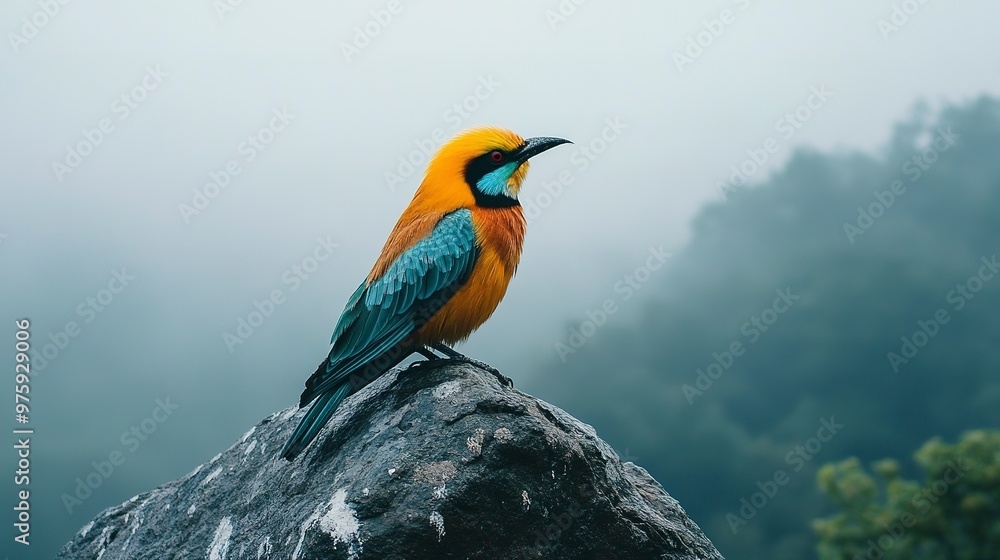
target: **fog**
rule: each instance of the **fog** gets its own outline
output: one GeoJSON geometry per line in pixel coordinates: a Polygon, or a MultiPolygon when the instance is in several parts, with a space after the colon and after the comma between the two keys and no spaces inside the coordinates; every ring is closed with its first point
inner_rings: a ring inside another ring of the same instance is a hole
{"type": "MultiPolygon", "coordinates": [[[[795,240],[798,229],[767,238],[779,218],[809,209],[816,220],[829,219],[841,250],[851,250],[840,226],[900,164],[901,128],[937,122],[948,109],[1000,91],[996,3],[925,4],[908,16],[889,2],[586,2],[369,2],[355,6],[180,1],[162,5],[15,1],[0,7],[7,45],[1,52],[0,281],[5,363],[13,364],[14,319],[28,318],[35,355],[31,381],[31,548],[14,545],[11,524],[5,522],[3,552],[14,558],[49,557],[97,512],[186,473],[226,448],[259,419],[296,403],[304,380],[324,356],[342,306],[369,268],[420,179],[426,152],[461,129],[486,124],[506,126],[525,136],[559,135],[576,143],[535,158],[521,198],[531,220],[521,266],[498,313],[460,349],[494,365],[519,385],[590,422],[616,447],[629,447],[638,458],[698,454],[697,440],[666,442],[639,435],[666,428],[639,414],[626,423],[612,412],[636,404],[603,398],[574,355],[564,365],[558,347],[610,298],[618,309],[587,345],[608,346],[605,376],[632,387],[654,387],[664,367],[690,378],[739,333],[709,319],[742,323],[772,300],[791,264],[770,258],[780,239],[795,240]],[[863,193],[836,207],[824,198],[752,197],[769,212],[732,202],[775,182],[809,186],[789,165],[798,149],[830,159],[814,167],[863,193]],[[653,320],[654,341],[626,332],[673,297],[714,303],[688,309],[679,327],[653,320]],[[650,358],[642,374],[616,368],[611,358],[686,346],[699,350],[688,364],[650,358]],[[83,500],[76,487],[115,451],[125,459],[83,500]],[[671,253],[658,269],[642,272],[651,254],[671,253]],[[735,167],[757,188],[731,184],[735,167]]],[[[683,477],[656,460],[658,477],[717,542],[729,528],[692,496],[714,481],[683,477]]],[[[935,205],[905,218],[927,226],[926,235],[870,243],[912,255],[931,251],[939,217],[935,205]]],[[[946,251],[928,267],[959,271],[981,256],[946,251]]],[[[688,408],[677,383],[651,406],[688,408]]],[[[983,217],[976,231],[954,245],[983,240],[991,228],[983,217]]],[[[848,323],[824,319],[820,341],[848,323]]],[[[1,461],[13,473],[17,459],[9,449],[1,461]]],[[[4,501],[12,503],[17,487],[7,480],[4,501]]],[[[788,429],[771,423],[750,433],[788,429]]],[[[775,361],[792,346],[767,354],[775,361]]],[[[988,167],[982,153],[969,160],[988,167]]]]}

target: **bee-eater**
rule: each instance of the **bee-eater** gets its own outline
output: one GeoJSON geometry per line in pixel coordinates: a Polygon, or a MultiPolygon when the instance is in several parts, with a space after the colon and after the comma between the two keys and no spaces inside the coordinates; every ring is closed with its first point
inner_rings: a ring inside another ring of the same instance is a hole
{"type": "Polygon", "coordinates": [[[300,408],[312,404],[281,453],[291,461],[315,438],[342,401],[415,352],[431,360],[438,359],[432,348],[452,359],[469,360],[448,346],[464,340],[494,313],[519,263],[526,222],[517,198],[532,157],[569,140],[546,137],[524,139],[508,129],[492,127],[467,130],[443,145],[430,161],[414,197],[397,222],[367,278],[351,296],[335,328],[328,355],[308,380],[300,399],[300,408]]]}

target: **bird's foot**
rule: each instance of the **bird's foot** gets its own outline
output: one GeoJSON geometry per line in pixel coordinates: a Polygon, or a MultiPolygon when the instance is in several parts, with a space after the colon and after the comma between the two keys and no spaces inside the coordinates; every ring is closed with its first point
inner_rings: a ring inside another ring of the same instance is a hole
{"type": "Polygon", "coordinates": [[[438,351],[447,356],[445,359],[452,363],[464,363],[473,365],[489,372],[495,376],[500,382],[503,385],[513,388],[514,386],[512,379],[504,375],[498,370],[492,366],[484,362],[466,356],[444,344],[439,343],[433,345],[433,349],[438,351]]]}
{"type": "Polygon", "coordinates": [[[425,346],[423,349],[415,351],[427,359],[426,360],[416,361],[408,365],[404,371],[408,373],[415,372],[425,369],[431,366],[435,366],[441,363],[444,359],[434,354],[428,349],[425,346]]]}
{"type": "Polygon", "coordinates": [[[513,381],[491,365],[464,355],[441,343],[435,344],[431,347],[423,347],[414,351],[428,359],[415,362],[409,365],[406,371],[411,372],[419,371],[428,367],[450,364],[469,364],[485,370],[494,375],[500,382],[503,385],[513,388],[513,381]],[[445,355],[447,357],[441,357],[434,354],[431,348],[445,355]]]}

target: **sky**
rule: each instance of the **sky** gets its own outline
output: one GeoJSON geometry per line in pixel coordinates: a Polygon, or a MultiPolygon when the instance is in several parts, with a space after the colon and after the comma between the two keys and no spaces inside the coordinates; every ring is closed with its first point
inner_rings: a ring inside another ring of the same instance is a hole
{"type": "MultiPolygon", "coordinates": [[[[615,285],[642,267],[651,251],[678,252],[689,238],[692,218],[706,203],[722,201],[718,184],[743,166],[751,183],[762,181],[797,149],[879,152],[899,122],[921,102],[933,107],[1000,91],[997,3],[973,1],[957,4],[850,0],[834,4],[751,1],[676,2],[518,1],[496,3],[376,1],[355,4],[180,1],[160,5],[16,0],[0,7],[0,108],[0,293],[1,337],[14,341],[14,319],[29,318],[35,348],[51,344],[50,358],[38,361],[31,383],[38,496],[33,503],[37,535],[63,542],[100,510],[184,474],[229,445],[260,418],[295,403],[303,382],[323,357],[342,306],[368,271],[393,224],[418,185],[426,153],[462,128],[489,124],[509,127],[524,136],[560,136],[576,142],[535,158],[521,197],[529,216],[529,231],[519,272],[497,314],[461,348],[522,382],[536,361],[553,357],[569,326],[614,293],[615,285]],[[71,512],[62,499],[99,459],[121,449],[128,460],[71,512]],[[165,398],[178,405],[134,450],[121,436],[151,416],[165,398]],[[234,341],[242,320],[269,309],[268,317],[234,341]]],[[[4,363],[13,364],[13,354],[5,344],[4,363]]]]}

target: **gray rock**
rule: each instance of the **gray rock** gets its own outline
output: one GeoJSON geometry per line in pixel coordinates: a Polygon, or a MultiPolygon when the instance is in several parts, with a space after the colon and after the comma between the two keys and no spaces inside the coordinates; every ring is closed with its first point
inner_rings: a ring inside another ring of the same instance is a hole
{"type": "Polygon", "coordinates": [[[292,464],[277,455],[301,415],[296,408],[272,415],[250,430],[234,446],[186,476],[102,512],[60,551],[59,559],[329,559],[388,560],[441,559],[722,559],[721,555],[679,505],[643,468],[621,461],[595,431],[558,408],[501,384],[493,374],[471,365],[446,364],[391,371],[345,402],[315,443],[292,464]]]}

